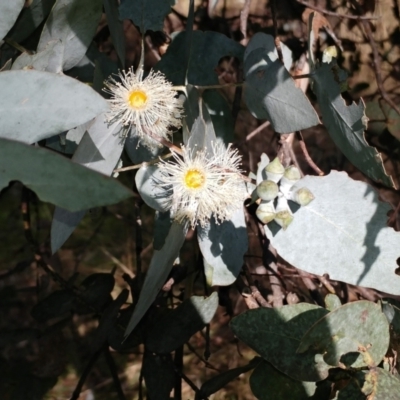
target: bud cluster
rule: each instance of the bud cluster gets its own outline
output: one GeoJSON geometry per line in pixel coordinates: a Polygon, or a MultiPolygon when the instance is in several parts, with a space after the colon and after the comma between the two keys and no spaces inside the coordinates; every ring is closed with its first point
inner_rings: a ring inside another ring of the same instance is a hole
{"type": "Polygon", "coordinates": [[[288,203],[288,199],[302,206],[308,205],[314,198],[310,190],[306,188],[294,188],[295,183],[301,179],[300,171],[293,165],[285,168],[277,157],[273,161],[266,165],[263,175],[268,178],[258,184],[255,190],[259,205],[256,211],[256,215],[262,223],[266,224],[274,220],[278,224],[285,230],[293,220],[293,214],[288,203]]]}

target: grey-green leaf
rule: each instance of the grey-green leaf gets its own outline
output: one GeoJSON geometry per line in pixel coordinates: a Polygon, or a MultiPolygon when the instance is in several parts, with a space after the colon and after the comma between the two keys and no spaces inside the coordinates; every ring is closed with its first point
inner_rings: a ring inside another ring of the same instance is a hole
{"type": "Polygon", "coordinates": [[[176,308],[172,311],[166,314],[165,317],[157,320],[156,325],[149,330],[145,344],[148,350],[154,353],[166,354],[172,352],[185,343],[197,332],[205,327],[212,319],[218,307],[218,296],[217,292],[213,292],[207,299],[201,296],[193,296],[183,302],[176,308]]]}
{"type": "Polygon", "coordinates": [[[39,52],[32,55],[25,52],[20,55],[14,62],[12,66],[11,70],[32,69],[39,71],[45,71],[50,72],[57,73],[61,72],[62,59],[64,46],[60,40],[49,41],[45,49],[39,52]]]}
{"type": "Polygon", "coordinates": [[[234,124],[232,115],[231,110],[227,101],[221,94],[218,90],[208,90],[203,93],[203,99],[209,113],[214,129],[216,137],[222,139],[226,145],[234,141],[234,124]]]}
{"type": "MultiPolygon", "coordinates": [[[[105,175],[111,175],[121,156],[124,146],[124,140],[120,135],[121,126],[117,123],[110,125],[106,122],[104,114],[100,114],[90,125],[85,124],[82,129],[88,129],[81,139],[77,148],[72,158],[73,161],[93,170],[101,173],[105,175]]],[[[69,237],[83,217],[86,211],[82,211],[72,212],[56,207],[53,218],[51,230],[51,246],[53,254],[59,249],[69,237]]]]}
{"type": "Polygon", "coordinates": [[[313,324],[329,312],[323,308],[305,303],[293,304],[274,309],[262,308],[247,311],[234,318],[231,322],[231,327],[236,336],[257,352],[266,360],[270,362],[275,368],[294,379],[308,381],[319,381],[326,378],[330,367],[320,358],[315,359],[313,354],[296,354],[301,338],[313,324]]]}
{"type": "Polygon", "coordinates": [[[0,40],[3,39],[12,27],[17,19],[17,18],[23,7],[25,2],[24,0],[14,0],[12,1],[4,0],[0,2],[0,40]]]}
{"type": "Polygon", "coordinates": [[[380,201],[376,192],[366,183],[352,180],[345,172],[332,171],[329,175],[322,177],[308,176],[296,183],[295,188],[306,187],[312,192],[316,199],[308,205],[300,208],[295,212],[293,221],[286,231],[281,230],[274,222],[265,226],[265,231],[272,244],[284,259],[298,268],[317,275],[329,274],[330,278],[351,284],[374,288],[387,293],[400,295],[400,277],[394,273],[398,266],[396,261],[400,255],[400,233],[386,226],[387,214],[390,209],[389,205],[380,201]]]}
{"type": "MultiPolygon", "coordinates": [[[[224,35],[219,33],[210,31],[204,32],[196,30],[192,32],[192,44],[188,74],[188,83],[195,85],[211,85],[218,84],[218,77],[214,70],[217,66],[220,59],[225,56],[237,57],[241,61],[243,57],[244,50],[243,46],[224,35]]],[[[185,47],[187,32],[182,32],[175,36],[166,53],[154,68],[164,73],[171,82],[175,85],[181,85],[185,84],[186,69],[185,52],[181,50],[185,47]]]]}
{"type": "Polygon", "coordinates": [[[224,286],[229,285],[235,281],[240,272],[243,265],[243,258],[248,248],[248,238],[243,208],[241,208],[232,215],[231,219],[225,221],[219,224],[216,223],[214,218],[211,219],[209,225],[205,227],[198,226],[198,240],[201,252],[205,261],[204,265],[207,282],[210,286],[219,285],[224,286]]]}
{"type": "Polygon", "coordinates": [[[331,366],[340,367],[346,366],[354,368],[369,367],[376,367],[382,360],[385,355],[389,345],[389,324],[379,305],[373,303],[369,301],[363,300],[346,304],[334,310],[314,324],[301,340],[297,352],[301,354],[308,350],[315,354],[319,354],[323,355],[325,362],[331,366]]]}
{"type": "Polygon", "coordinates": [[[151,165],[149,166],[145,165],[140,168],[136,174],[135,178],[136,186],[138,190],[140,195],[147,205],[152,208],[160,212],[167,212],[166,193],[165,189],[161,188],[159,185],[163,180],[163,176],[161,171],[157,166],[151,165]]]}
{"type": "Polygon", "coordinates": [[[306,382],[293,379],[276,369],[269,362],[262,361],[255,369],[250,378],[250,386],[253,393],[259,400],[281,399],[300,400],[308,399],[314,395],[316,388],[316,384],[313,382],[306,382]]]}
{"type": "Polygon", "coordinates": [[[133,195],[131,191],[117,181],[90,170],[46,149],[31,146],[6,139],[0,139],[0,157],[2,164],[0,171],[0,190],[8,185],[10,181],[18,180],[36,193],[41,200],[49,202],[72,211],[77,211],[89,208],[111,204],[121,201],[133,195]]]}
{"type": "Polygon", "coordinates": [[[143,35],[147,30],[158,31],[163,31],[164,19],[171,11],[171,6],[175,4],[175,0],[122,0],[119,10],[121,19],[130,19],[141,30],[143,35]]]}
{"type": "Polygon", "coordinates": [[[44,20],[50,12],[56,0],[31,0],[33,1],[26,2],[24,7],[21,12],[15,24],[7,36],[11,39],[18,43],[22,42],[32,34],[35,30],[44,20]]]}
{"type": "Polygon", "coordinates": [[[116,51],[120,60],[122,66],[125,66],[125,37],[123,25],[122,21],[119,18],[119,0],[104,0],[104,7],[109,28],[113,44],[116,51]]]}
{"type": "Polygon", "coordinates": [[[342,98],[340,85],[336,78],[338,74],[342,72],[335,63],[328,64],[324,63],[315,70],[312,75],[313,85],[313,91],[315,92],[322,114],[323,121],[333,141],[349,160],[353,164],[369,177],[390,187],[394,187],[393,180],[386,173],[380,153],[373,147],[369,146],[365,138],[364,134],[367,124],[367,119],[365,115],[365,106],[362,98],[357,105],[354,101],[351,105],[347,106],[344,99],[342,98]]]}
{"type": "Polygon", "coordinates": [[[270,121],[275,131],[282,134],[304,129],[320,124],[319,118],[308,99],[301,89],[296,87],[295,83],[286,69],[279,60],[272,61],[265,48],[258,48],[250,53],[245,60],[245,75],[244,96],[246,104],[249,109],[256,118],[263,119],[270,121]]]}
{"type": "Polygon", "coordinates": [[[259,357],[255,357],[246,365],[225,371],[218,375],[213,377],[204,383],[200,388],[200,392],[196,394],[195,400],[200,400],[208,397],[224,387],[240,375],[245,373],[256,367],[260,362],[264,362],[259,357]]]}
{"type": "Polygon", "coordinates": [[[33,143],[71,129],[88,121],[109,108],[108,102],[88,86],[70,77],[47,72],[30,70],[26,71],[6,71],[0,73],[0,85],[2,92],[0,99],[0,137],[12,139],[28,143],[33,143]]]}
{"type": "Polygon", "coordinates": [[[64,70],[72,69],[84,56],[96,32],[102,13],[103,4],[102,0],[57,0],[43,28],[37,50],[40,51],[44,50],[48,43],[53,40],[61,40],[64,46],[64,51],[62,65],[64,70]]]}
{"type": "Polygon", "coordinates": [[[174,222],[171,227],[170,231],[161,250],[155,250],[152,257],[140,295],[137,305],[126,329],[125,336],[126,338],[131,333],[153,302],[161,289],[172,268],[174,262],[178,256],[186,235],[187,228],[175,222],[174,222]]]}

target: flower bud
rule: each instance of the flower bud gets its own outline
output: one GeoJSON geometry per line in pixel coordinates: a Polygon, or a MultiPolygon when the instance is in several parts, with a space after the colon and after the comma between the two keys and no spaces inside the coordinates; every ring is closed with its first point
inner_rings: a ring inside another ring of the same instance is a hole
{"type": "Polygon", "coordinates": [[[274,219],[277,224],[281,226],[285,231],[287,228],[293,220],[293,215],[289,207],[287,200],[283,197],[279,197],[276,209],[276,214],[274,219]]]}
{"type": "Polygon", "coordinates": [[[281,162],[277,156],[273,161],[268,164],[265,168],[267,179],[272,181],[276,183],[280,182],[279,181],[282,177],[285,171],[285,170],[281,162]]]}
{"type": "Polygon", "coordinates": [[[279,189],[278,185],[274,182],[270,180],[264,180],[256,187],[257,194],[262,200],[266,201],[270,201],[276,198],[278,194],[279,190],[279,189]]]}
{"type": "Polygon", "coordinates": [[[272,200],[267,202],[263,201],[258,207],[256,211],[256,214],[259,220],[264,224],[266,224],[272,221],[275,217],[275,208],[272,200]]]}
{"type": "Polygon", "coordinates": [[[289,194],[288,199],[293,201],[297,203],[302,206],[307,206],[315,198],[311,191],[307,188],[301,188],[297,190],[289,192],[289,194]]]}
{"type": "Polygon", "coordinates": [[[299,169],[293,165],[286,168],[283,176],[280,182],[280,190],[285,197],[287,197],[289,193],[290,190],[297,181],[301,179],[301,175],[299,169]]]}

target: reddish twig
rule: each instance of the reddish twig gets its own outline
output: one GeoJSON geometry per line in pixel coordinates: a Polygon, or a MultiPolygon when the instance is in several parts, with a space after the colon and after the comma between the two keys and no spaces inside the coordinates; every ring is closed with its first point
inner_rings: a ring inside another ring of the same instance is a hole
{"type": "Polygon", "coordinates": [[[322,14],[329,15],[334,17],[341,18],[357,20],[374,20],[382,18],[381,17],[377,17],[371,16],[373,17],[363,16],[356,16],[347,14],[343,14],[330,11],[327,10],[317,6],[310,4],[307,2],[303,0],[295,0],[299,3],[311,9],[319,12],[322,14]]]}
{"type": "Polygon", "coordinates": [[[324,172],[319,168],[311,158],[306,147],[303,137],[300,131],[296,132],[296,138],[298,139],[300,147],[303,153],[305,159],[308,164],[319,176],[323,176],[324,172]]]}

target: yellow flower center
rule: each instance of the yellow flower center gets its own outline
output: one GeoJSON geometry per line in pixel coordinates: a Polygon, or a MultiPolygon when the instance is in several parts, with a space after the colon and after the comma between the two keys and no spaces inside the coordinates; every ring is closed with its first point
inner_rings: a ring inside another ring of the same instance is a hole
{"type": "Polygon", "coordinates": [[[203,172],[196,169],[192,169],[187,171],[184,177],[184,182],[187,187],[191,189],[198,189],[202,187],[204,185],[205,181],[205,176],[203,172]]]}
{"type": "Polygon", "coordinates": [[[128,102],[131,107],[135,109],[139,109],[144,107],[147,101],[147,97],[146,93],[140,90],[133,90],[133,91],[129,93],[128,102]]]}

